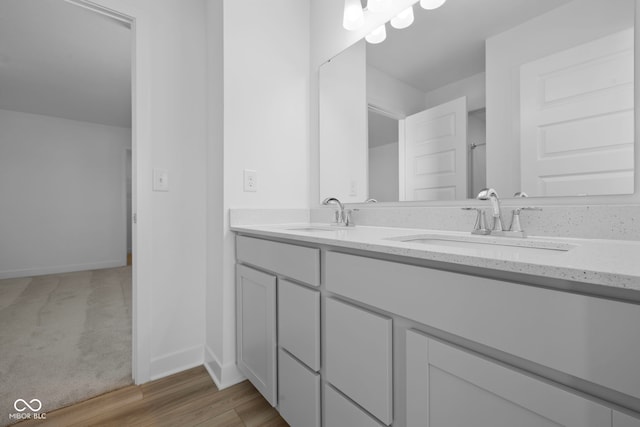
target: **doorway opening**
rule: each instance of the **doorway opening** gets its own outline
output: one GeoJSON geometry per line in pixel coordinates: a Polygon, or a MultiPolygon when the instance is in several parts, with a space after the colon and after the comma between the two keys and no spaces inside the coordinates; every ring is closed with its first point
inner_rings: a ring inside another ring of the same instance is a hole
{"type": "Polygon", "coordinates": [[[39,399],[45,412],[132,383],[132,298],[133,278],[129,257],[135,259],[135,228],[130,224],[136,204],[134,189],[136,148],[132,141],[132,60],[133,32],[131,21],[84,1],[7,0],[0,3],[0,39],[7,41],[0,48],[0,130],[0,195],[7,205],[0,229],[0,268],[0,373],[4,380],[0,388],[0,410],[12,414],[15,399],[39,399]]]}

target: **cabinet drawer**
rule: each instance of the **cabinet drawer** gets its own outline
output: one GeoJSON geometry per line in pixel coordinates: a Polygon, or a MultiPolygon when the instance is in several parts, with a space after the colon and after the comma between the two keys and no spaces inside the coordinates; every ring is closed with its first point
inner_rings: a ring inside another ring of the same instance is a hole
{"type": "Polygon", "coordinates": [[[381,427],[384,426],[340,394],[331,387],[325,384],[324,389],[324,427],[381,427]]]}
{"type": "Polygon", "coordinates": [[[626,303],[449,272],[333,252],[327,252],[326,257],[326,286],[328,290],[447,332],[497,349],[635,397],[640,399],[640,316],[640,305],[626,303]]]}
{"type": "Polygon", "coordinates": [[[236,241],[236,256],[238,261],[254,265],[287,277],[319,287],[320,273],[320,249],[299,246],[243,236],[237,236],[236,241]]]}
{"type": "Polygon", "coordinates": [[[279,412],[289,425],[294,426],[299,426],[320,427],[320,375],[309,370],[304,366],[293,358],[285,351],[279,349],[279,412]]]}
{"type": "Polygon", "coordinates": [[[320,367],[320,292],[285,280],[280,280],[278,284],[278,316],[279,344],[314,371],[319,371],[320,367]]]}
{"type": "Polygon", "coordinates": [[[521,373],[489,360],[413,331],[407,331],[407,366],[407,427],[429,426],[434,427],[481,426],[504,427],[554,427],[560,425],[570,427],[611,427],[612,413],[611,409],[547,383],[521,373]]]}
{"type": "Polygon", "coordinates": [[[326,379],[339,390],[387,425],[391,424],[392,418],[392,320],[328,297],[325,301],[326,353],[326,379]]]}

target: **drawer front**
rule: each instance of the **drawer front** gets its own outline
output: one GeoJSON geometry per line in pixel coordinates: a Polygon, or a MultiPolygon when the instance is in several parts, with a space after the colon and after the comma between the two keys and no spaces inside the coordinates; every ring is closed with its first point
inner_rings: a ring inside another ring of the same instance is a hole
{"type": "Polygon", "coordinates": [[[279,405],[278,409],[281,415],[287,422],[290,426],[299,426],[320,427],[320,375],[309,370],[304,366],[293,358],[285,351],[279,349],[279,405]]]}
{"type": "Polygon", "coordinates": [[[427,426],[436,427],[479,426],[506,427],[556,427],[560,425],[570,427],[611,427],[611,409],[547,383],[521,373],[489,360],[413,331],[407,331],[407,366],[407,427],[427,426]]]}
{"type": "Polygon", "coordinates": [[[276,242],[243,236],[236,236],[236,257],[238,261],[254,265],[276,273],[318,287],[320,283],[320,249],[311,248],[276,242]]]}
{"type": "Polygon", "coordinates": [[[632,304],[579,295],[397,263],[332,252],[328,252],[326,258],[326,286],[328,290],[470,340],[480,343],[635,397],[640,399],[640,327],[640,306],[632,304]]]}
{"type": "Polygon", "coordinates": [[[325,383],[324,390],[324,427],[381,427],[382,425],[372,417],[344,397],[330,386],[325,383]]]}
{"type": "Polygon", "coordinates": [[[325,301],[326,353],[326,380],[350,398],[387,425],[391,424],[392,418],[392,320],[328,297],[325,301]]]}
{"type": "Polygon", "coordinates": [[[279,344],[314,371],[319,371],[320,367],[320,292],[285,280],[280,280],[278,284],[278,316],[279,344]]]}

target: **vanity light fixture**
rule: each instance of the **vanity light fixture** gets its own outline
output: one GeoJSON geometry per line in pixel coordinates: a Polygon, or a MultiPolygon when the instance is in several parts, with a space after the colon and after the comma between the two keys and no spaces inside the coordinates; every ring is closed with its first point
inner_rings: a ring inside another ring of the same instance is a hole
{"type": "Polygon", "coordinates": [[[378,27],[375,29],[365,37],[366,41],[372,44],[377,44],[383,42],[386,38],[386,26],[387,25],[383,24],[382,25],[378,27]]]}
{"type": "Polygon", "coordinates": [[[364,24],[364,12],[362,8],[360,0],[345,0],[343,20],[343,27],[346,29],[351,31],[360,29],[364,24]]]}
{"type": "Polygon", "coordinates": [[[385,12],[389,7],[392,1],[388,0],[368,0],[367,3],[367,10],[373,13],[378,13],[385,12]]]}
{"type": "Polygon", "coordinates": [[[392,18],[390,22],[392,27],[399,29],[403,29],[409,27],[414,21],[413,5],[409,7],[401,12],[393,18],[392,18]]]}
{"type": "Polygon", "coordinates": [[[447,0],[420,0],[420,3],[421,7],[425,9],[430,10],[436,9],[443,5],[446,1],[447,0]]]}

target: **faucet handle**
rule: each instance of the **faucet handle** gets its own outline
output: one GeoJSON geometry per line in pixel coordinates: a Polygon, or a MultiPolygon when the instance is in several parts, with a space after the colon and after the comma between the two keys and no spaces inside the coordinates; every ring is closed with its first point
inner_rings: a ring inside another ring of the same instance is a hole
{"type": "Polygon", "coordinates": [[[484,210],[480,208],[468,207],[463,207],[462,210],[472,211],[476,211],[477,213],[473,231],[470,233],[474,234],[478,234],[485,235],[490,234],[490,230],[487,229],[486,218],[484,210]]]}
{"type": "Polygon", "coordinates": [[[348,209],[344,211],[344,225],[348,227],[355,227],[355,224],[352,219],[352,213],[359,211],[359,209],[348,209]]]}
{"type": "Polygon", "coordinates": [[[510,227],[508,232],[522,233],[522,237],[525,236],[520,223],[520,215],[521,211],[525,210],[532,211],[542,211],[543,209],[539,207],[521,207],[519,208],[515,208],[512,213],[512,218],[510,227]]]}

